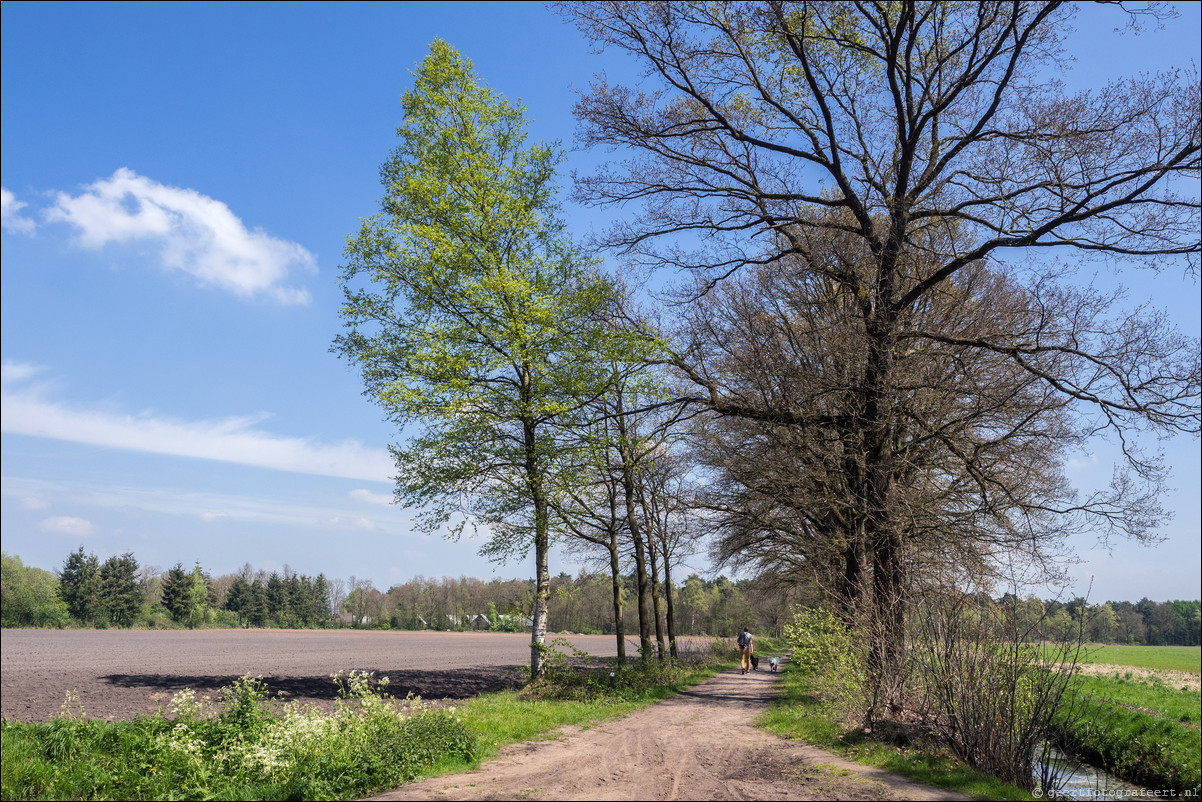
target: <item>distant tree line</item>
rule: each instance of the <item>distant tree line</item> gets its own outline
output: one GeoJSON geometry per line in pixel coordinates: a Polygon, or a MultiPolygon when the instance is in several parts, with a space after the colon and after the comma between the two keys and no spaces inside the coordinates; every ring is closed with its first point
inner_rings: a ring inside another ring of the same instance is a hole
{"type": "MultiPolygon", "coordinates": [[[[198,563],[188,570],[179,562],[167,571],[141,566],[131,552],[102,561],[81,547],[67,556],[57,574],[24,564],[18,556],[3,555],[3,627],[217,626],[299,628],[328,627],[452,630],[483,629],[521,631],[528,629],[536,592],[533,580],[417,577],[381,592],[370,580],[309,577],[290,570],[268,573],[245,564],[237,573],[214,577],[198,563]]],[[[746,623],[765,633],[778,633],[797,598],[760,580],[705,579],[691,573],[673,593],[678,632],[685,635],[731,636],[746,623]]],[[[549,624],[550,630],[613,635],[618,627],[613,616],[611,575],[584,571],[574,577],[564,572],[550,579],[549,624]]],[[[636,605],[623,606],[623,631],[638,631],[638,613],[636,605]]],[[[632,573],[619,577],[619,590],[623,596],[636,593],[640,579],[632,573]]]]}
{"type": "MultiPolygon", "coordinates": [[[[438,579],[419,576],[382,592],[369,582],[354,582],[343,607],[348,625],[362,627],[415,630],[425,629],[446,630],[486,629],[512,631],[527,631],[535,600],[536,587],[532,580],[481,580],[467,577],[438,579]]],[[[673,591],[676,631],[681,635],[733,636],[745,623],[766,634],[778,634],[796,598],[753,578],[734,581],[722,576],[710,581],[692,573],[673,591]]],[[[612,582],[609,573],[583,571],[575,576],[563,572],[549,578],[548,631],[612,635],[617,631],[612,606],[612,582]]],[[[624,605],[622,626],[625,632],[638,632],[638,611],[635,605],[624,605]]],[[[639,581],[633,572],[619,578],[623,595],[635,593],[639,581]]]]}
{"type": "MultiPolygon", "coordinates": [[[[1202,602],[1178,600],[1156,602],[1144,598],[1137,602],[1123,601],[1108,601],[1092,605],[1080,596],[1065,603],[1057,600],[1043,601],[1031,596],[1018,604],[1020,616],[1026,618],[1024,631],[1033,631],[1046,640],[1074,639],[1079,630],[1087,641],[1099,643],[1197,646],[1202,645],[1202,602]]],[[[1013,601],[1003,598],[1000,602],[1013,601]]]]}
{"type": "MultiPolygon", "coordinates": [[[[197,563],[189,571],[180,562],[165,572],[141,567],[131,552],[101,560],[81,547],[67,557],[57,574],[22,563],[21,557],[3,554],[0,613],[3,627],[214,626],[296,628],[342,627],[411,630],[527,630],[535,601],[534,580],[416,577],[382,592],[370,580],[309,577],[287,569],[270,573],[244,565],[238,572],[214,578],[197,563]]],[[[1087,641],[1101,643],[1202,646],[1202,601],[1107,601],[1093,605],[1081,596],[1066,602],[1028,597],[1019,601],[1008,594],[995,602],[1014,606],[1023,620],[1021,630],[1041,639],[1073,638],[1080,629],[1087,641]]],[[[731,637],[745,624],[764,635],[779,635],[795,606],[813,600],[799,597],[795,589],[760,578],[732,580],[724,576],[709,580],[693,573],[672,589],[676,631],[682,635],[731,637]]],[[[590,634],[615,634],[610,574],[584,571],[574,576],[564,572],[550,578],[548,631],[590,634]]],[[[639,615],[634,605],[623,606],[623,628],[636,633],[639,615]]],[[[620,578],[622,593],[634,593],[639,579],[633,572],[620,578]]]]}
{"type": "Polygon", "coordinates": [[[214,578],[197,563],[189,570],[179,562],[165,572],[153,567],[141,567],[131,552],[102,561],[81,547],[67,557],[57,574],[24,564],[18,556],[3,555],[2,626],[62,627],[72,625],[90,627],[241,626],[303,628],[332,626],[335,622],[330,583],[322,574],[316,577],[300,576],[286,567],[283,572],[254,571],[247,563],[235,574],[214,578]]]}

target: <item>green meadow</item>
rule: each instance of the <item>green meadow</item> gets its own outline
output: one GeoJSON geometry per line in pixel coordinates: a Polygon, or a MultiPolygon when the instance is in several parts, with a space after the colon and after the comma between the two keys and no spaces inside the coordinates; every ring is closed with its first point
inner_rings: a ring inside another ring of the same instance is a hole
{"type": "Polygon", "coordinates": [[[1154,646],[1134,645],[1086,645],[1078,661],[1085,664],[1097,664],[1145,668],[1155,670],[1168,670],[1202,674],[1202,647],[1194,646],[1154,646]]]}

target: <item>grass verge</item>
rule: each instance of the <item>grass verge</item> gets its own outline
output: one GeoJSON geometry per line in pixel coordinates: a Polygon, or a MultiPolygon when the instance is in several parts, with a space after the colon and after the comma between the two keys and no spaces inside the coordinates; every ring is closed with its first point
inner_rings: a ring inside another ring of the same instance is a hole
{"type": "Polygon", "coordinates": [[[988,800],[1031,800],[1030,794],[1022,789],[981,774],[933,744],[911,744],[903,746],[856,736],[844,731],[817,698],[803,673],[786,667],[781,676],[781,695],[758,723],[769,731],[785,737],[802,740],[860,764],[882,768],[920,782],[988,800]]]}
{"type": "Polygon", "coordinates": [[[343,694],[332,714],[297,704],[272,704],[260,679],[245,677],[222,689],[218,706],[186,689],[174,695],[169,710],[123,722],[90,721],[70,694],[62,716],[46,724],[3,723],[0,733],[0,796],[6,800],[69,799],[338,799],[402,783],[452,755],[463,761],[475,755],[475,738],[452,710],[429,710],[418,700],[389,698],[370,674],[353,671],[348,678],[335,677],[343,694]]]}

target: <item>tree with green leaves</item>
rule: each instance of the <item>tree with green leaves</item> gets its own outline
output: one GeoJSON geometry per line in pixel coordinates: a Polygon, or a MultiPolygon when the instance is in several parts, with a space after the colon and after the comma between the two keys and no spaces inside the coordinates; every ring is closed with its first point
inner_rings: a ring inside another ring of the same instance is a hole
{"type": "Polygon", "coordinates": [[[263,580],[256,577],[250,584],[250,592],[245,603],[242,608],[242,614],[247,622],[253,626],[261,627],[266,625],[269,615],[266,590],[263,580]]]}
{"type": "Polygon", "coordinates": [[[423,510],[417,521],[424,532],[448,529],[454,538],[467,526],[482,527],[491,535],[484,552],[501,560],[534,551],[536,588],[531,657],[532,675],[542,674],[549,588],[548,553],[551,537],[547,482],[561,455],[549,427],[597,382],[593,364],[606,351],[605,336],[590,322],[610,290],[590,272],[591,262],[566,237],[556,197],[555,168],[563,157],[557,145],[528,144],[524,110],[482,84],[470,63],[443,41],[436,41],[416,70],[414,88],[402,96],[404,114],[396,150],[380,170],[384,193],[380,213],[364,221],[346,250],[343,274],[345,331],[331,348],[360,369],[368,394],[399,427],[417,423],[421,431],[392,451],[398,469],[396,495],[400,502],[423,510]]]}
{"type": "Polygon", "coordinates": [[[59,593],[60,586],[59,581],[51,572],[32,566],[25,566],[19,556],[5,554],[0,557],[0,625],[7,627],[32,626],[39,627],[48,626],[63,627],[68,623],[69,615],[66,605],[59,593]]]}
{"type": "Polygon", "coordinates": [[[225,609],[236,614],[239,625],[243,623],[252,600],[253,589],[245,574],[240,574],[235,576],[226,592],[224,604],[225,609]]]}
{"type": "Polygon", "coordinates": [[[177,562],[162,579],[162,605],[176,622],[184,622],[189,618],[191,589],[191,577],[182,567],[182,563],[177,562]]]}
{"type": "Polygon", "coordinates": [[[265,587],[265,591],[268,613],[278,627],[285,628],[291,628],[293,618],[291,606],[291,601],[287,586],[286,579],[277,572],[273,572],[268,578],[265,587]]]}
{"type": "Polygon", "coordinates": [[[98,574],[100,607],[106,612],[112,623],[122,626],[131,626],[137,619],[144,605],[144,598],[138,579],[138,562],[130,551],[119,556],[115,555],[107,559],[99,568],[98,574]]]}
{"type": "Polygon", "coordinates": [[[187,623],[190,629],[205,622],[208,610],[214,602],[211,582],[197,561],[189,577],[186,596],[187,602],[187,623]]]}
{"type": "Polygon", "coordinates": [[[94,622],[100,611],[100,583],[98,558],[94,554],[86,555],[82,545],[68,556],[59,575],[60,594],[71,616],[82,623],[89,624],[94,622]]]}

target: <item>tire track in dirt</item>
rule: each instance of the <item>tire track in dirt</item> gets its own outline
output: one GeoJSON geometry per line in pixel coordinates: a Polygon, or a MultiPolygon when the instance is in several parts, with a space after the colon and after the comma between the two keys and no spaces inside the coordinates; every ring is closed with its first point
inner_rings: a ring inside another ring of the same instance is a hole
{"type": "Polygon", "coordinates": [[[807,744],[783,739],[753,726],[777,692],[778,674],[761,671],[742,676],[736,668],[651,707],[589,728],[563,727],[552,740],[513,744],[475,771],[428,779],[376,796],[372,800],[508,800],[512,799],[587,800],[912,800],[969,799],[962,795],[918,783],[883,770],[859,765],[807,744]]]}

